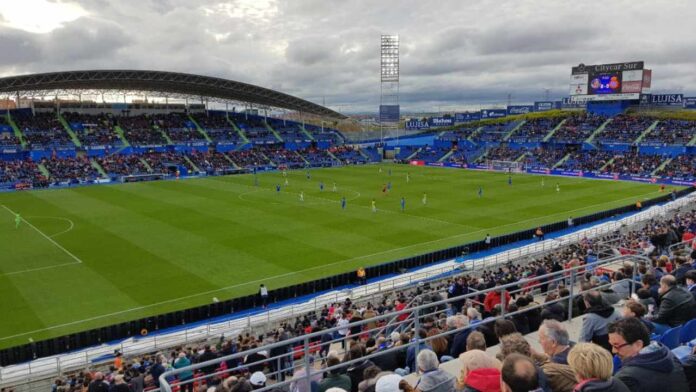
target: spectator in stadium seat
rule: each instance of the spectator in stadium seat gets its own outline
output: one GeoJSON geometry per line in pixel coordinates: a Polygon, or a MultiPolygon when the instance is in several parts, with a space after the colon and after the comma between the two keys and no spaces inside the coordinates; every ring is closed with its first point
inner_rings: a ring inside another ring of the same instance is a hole
{"type": "Polygon", "coordinates": [[[455,334],[450,347],[449,355],[454,358],[460,357],[458,356],[467,350],[466,346],[468,337],[472,330],[469,327],[469,321],[467,317],[463,315],[459,314],[452,317],[454,317],[455,328],[460,331],[455,334]]]}
{"type": "MultiPolygon", "coordinates": [[[[429,343],[425,341],[427,334],[426,330],[421,328],[417,332],[417,336],[413,339],[418,342],[418,352],[426,349],[433,350],[429,343]]],[[[408,346],[406,360],[406,365],[410,371],[415,371],[416,367],[416,345],[408,346]]]]}
{"type": "Polygon", "coordinates": [[[613,353],[617,354],[622,362],[622,367],[614,376],[620,380],[633,392],[663,392],[668,385],[670,391],[687,391],[687,383],[683,368],[679,361],[667,347],[657,342],[650,342],[649,332],[642,322],[635,318],[628,318],[613,322],[608,326],[609,338],[613,353]]]}
{"type": "Polygon", "coordinates": [[[545,389],[547,384],[551,391],[558,392],[572,392],[576,381],[572,370],[569,366],[550,362],[548,357],[544,354],[533,352],[530,345],[522,335],[518,333],[512,333],[501,338],[500,349],[500,355],[505,358],[514,353],[523,355],[532,359],[536,366],[541,370],[539,373],[539,386],[545,389]]]}
{"type": "MultiPolygon", "coordinates": [[[[358,388],[361,381],[363,381],[364,373],[365,369],[375,365],[371,360],[362,360],[350,365],[347,370],[347,373],[351,381],[351,392],[358,392],[358,388]]],[[[365,355],[365,347],[360,343],[353,343],[345,359],[346,361],[351,360],[357,360],[361,358],[365,355]]]]}
{"type": "Polygon", "coordinates": [[[611,349],[608,342],[607,328],[609,324],[619,318],[618,312],[611,306],[605,303],[600,292],[596,291],[590,291],[582,295],[587,307],[586,313],[584,317],[579,339],[582,342],[593,342],[609,350],[611,349]]]}
{"type": "MultiPolygon", "coordinates": [[[[333,388],[341,388],[347,391],[351,391],[351,381],[350,377],[342,373],[343,367],[339,367],[337,368],[328,370],[326,377],[321,382],[319,385],[319,392],[327,392],[328,389],[333,388]]],[[[340,359],[336,356],[330,354],[327,358],[327,368],[332,368],[341,364],[340,359]]]]}
{"type": "Polygon", "coordinates": [[[685,275],[685,281],[687,288],[687,289],[694,297],[696,300],[696,270],[689,270],[685,275]]]}
{"type": "MultiPolygon", "coordinates": [[[[177,359],[173,362],[173,368],[177,369],[189,366],[191,365],[191,361],[186,356],[185,352],[181,351],[178,355],[177,359]]],[[[185,370],[178,374],[178,379],[181,384],[193,378],[193,372],[189,370],[185,370]]],[[[187,391],[194,392],[194,382],[189,382],[191,383],[184,384],[181,389],[183,391],[187,391]]]]}
{"type": "Polygon", "coordinates": [[[480,350],[485,352],[487,348],[485,338],[483,334],[479,331],[472,331],[467,338],[466,345],[466,351],[476,350],[480,350]]]}
{"type": "Polygon", "coordinates": [[[500,371],[502,365],[500,361],[487,354],[482,350],[472,349],[458,356],[462,366],[460,375],[457,381],[457,390],[464,392],[497,392],[501,390],[500,378],[501,380],[500,371]]]}
{"type": "Polygon", "coordinates": [[[101,372],[95,372],[93,380],[89,384],[88,388],[88,392],[109,392],[109,386],[104,380],[104,374],[101,372]]]}
{"type": "Polygon", "coordinates": [[[539,386],[538,376],[538,370],[530,358],[519,354],[508,355],[502,365],[501,376],[501,392],[540,392],[544,390],[539,386]]]}
{"type": "Polygon", "coordinates": [[[501,289],[496,289],[498,290],[493,290],[487,293],[484,302],[484,310],[489,313],[492,312],[493,308],[497,305],[501,305],[503,294],[505,299],[505,306],[507,307],[510,303],[511,298],[509,293],[505,290],[501,289]]]}
{"type": "Polygon", "coordinates": [[[672,272],[677,281],[677,285],[685,285],[685,276],[688,271],[692,270],[692,264],[688,263],[686,258],[680,256],[676,257],[675,261],[677,268],[672,272]]]}
{"type": "Polygon", "coordinates": [[[655,327],[655,332],[659,334],[663,333],[668,329],[682,324],[696,317],[696,302],[693,295],[684,288],[677,286],[676,278],[671,275],[665,275],[660,280],[660,304],[656,316],[651,320],[655,327]]]}
{"type": "Polygon", "coordinates": [[[568,356],[570,365],[578,382],[573,391],[580,392],[629,392],[629,390],[623,382],[616,378],[612,378],[613,366],[613,359],[610,353],[603,348],[592,343],[581,343],[572,348],[568,356]]]}
{"type": "Polygon", "coordinates": [[[256,371],[251,374],[249,381],[253,389],[256,390],[263,388],[266,386],[267,379],[265,375],[260,371],[256,371]]]}
{"type": "Polygon", "coordinates": [[[568,364],[567,358],[568,354],[573,346],[573,342],[570,342],[568,332],[563,324],[555,320],[545,320],[539,328],[538,333],[539,342],[544,352],[549,358],[551,362],[566,365],[568,364]]]}
{"type": "Polygon", "coordinates": [[[443,370],[439,368],[439,362],[437,356],[433,351],[426,349],[427,350],[420,351],[416,360],[418,371],[422,374],[415,387],[417,391],[424,392],[448,392],[454,390],[455,386],[455,377],[443,370]]]}

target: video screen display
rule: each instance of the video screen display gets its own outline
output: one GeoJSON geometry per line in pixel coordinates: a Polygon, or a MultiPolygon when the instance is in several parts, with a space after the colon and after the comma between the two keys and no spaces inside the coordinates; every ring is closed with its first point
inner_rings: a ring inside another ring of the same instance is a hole
{"type": "Polygon", "coordinates": [[[620,71],[615,73],[603,73],[599,74],[591,75],[589,86],[589,94],[613,94],[621,92],[621,75],[620,71]]]}

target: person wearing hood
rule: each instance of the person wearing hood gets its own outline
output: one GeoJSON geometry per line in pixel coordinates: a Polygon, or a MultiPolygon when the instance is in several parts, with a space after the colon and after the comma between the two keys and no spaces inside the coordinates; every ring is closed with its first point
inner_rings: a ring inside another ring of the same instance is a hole
{"type": "Polygon", "coordinates": [[[432,350],[427,349],[419,352],[416,361],[418,372],[422,375],[414,388],[421,392],[447,392],[455,390],[455,377],[447,372],[439,368],[439,362],[437,356],[432,350]]]}
{"type": "Polygon", "coordinates": [[[502,366],[500,361],[481,350],[469,350],[459,356],[459,360],[462,365],[461,373],[456,385],[456,390],[463,392],[499,392],[501,389],[500,381],[501,375],[500,370],[502,366]]]}
{"type": "Polygon", "coordinates": [[[616,378],[612,378],[613,368],[613,359],[610,353],[603,348],[593,343],[579,343],[571,349],[568,355],[568,360],[578,382],[574,389],[574,392],[629,392],[629,390],[623,382],[616,378]]]}
{"type": "Polygon", "coordinates": [[[625,384],[631,392],[661,392],[667,390],[677,392],[688,391],[686,376],[680,362],[665,345],[657,342],[650,342],[649,333],[644,324],[636,318],[628,318],[613,322],[608,326],[609,338],[613,353],[617,354],[622,362],[622,366],[615,376],[625,384]]]}
{"type": "Polygon", "coordinates": [[[601,293],[597,291],[591,291],[584,294],[583,296],[587,309],[583,321],[579,339],[580,342],[593,342],[609,350],[611,349],[608,342],[607,331],[607,326],[612,322],[619,318],[619,314],[614,308],[603,301],[601,293]]]}

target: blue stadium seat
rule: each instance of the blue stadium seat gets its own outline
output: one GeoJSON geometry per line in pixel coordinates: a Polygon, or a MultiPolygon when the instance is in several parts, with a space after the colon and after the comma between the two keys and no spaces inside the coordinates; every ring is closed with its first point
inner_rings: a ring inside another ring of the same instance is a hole
{"type": "Polygon", "coordinates": [[[682,328],[680,325],[679,327],[675,327],[668,330],[660,337],[659,341],[669,348],[670,350],[677,347],[680,343],[680,333],[682,328]]]}
{"type": "Polygon", "coordinates": [[[682,326],[679,340],[682,345],[696,338],[696,319],[693,319],[688,322],[682,326]]]}

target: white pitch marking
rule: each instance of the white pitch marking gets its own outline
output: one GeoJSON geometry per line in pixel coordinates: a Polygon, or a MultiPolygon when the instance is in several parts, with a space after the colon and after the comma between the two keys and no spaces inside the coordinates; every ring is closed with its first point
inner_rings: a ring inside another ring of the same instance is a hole
{"type": "MultiPolygon", "coordinates": [[[[83,261],[54,240],[50,237],[37,228],[27,220],[23,218],[20,219],[23,221],[41,235],[72,258],[78,263],[83,263],[83,261]]],[[[4,205],[0,205],[9,212],[16,216],[18,214],[12,210],[4,205]]]]}

